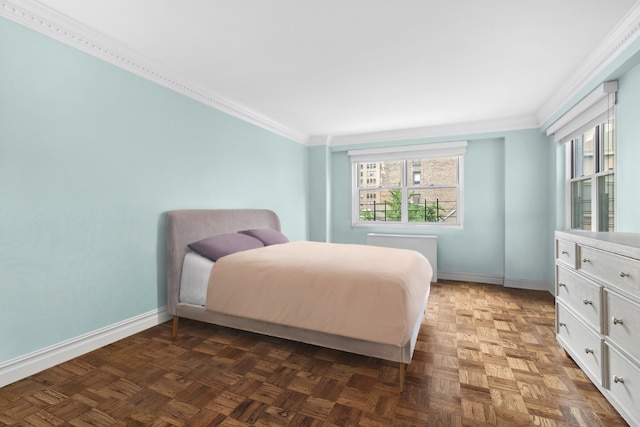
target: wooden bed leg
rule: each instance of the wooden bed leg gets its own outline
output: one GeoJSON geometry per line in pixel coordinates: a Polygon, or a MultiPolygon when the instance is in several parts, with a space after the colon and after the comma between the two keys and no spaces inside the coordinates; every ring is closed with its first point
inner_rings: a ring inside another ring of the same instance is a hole
{"type": "Polygon", "coordinates": [[[172,338],[176,338],[177,337],[177,333],[178,323],[179,317],[176,315],[173,316],[172,329],[172,338]]]}
{"type": "Polygon", "coordinates": [[[406,368],[406,364],[401,362],[400,364],[399,371],[399,379],[400,393],[402,393],[404,389],[405,375],[406,368]]]}

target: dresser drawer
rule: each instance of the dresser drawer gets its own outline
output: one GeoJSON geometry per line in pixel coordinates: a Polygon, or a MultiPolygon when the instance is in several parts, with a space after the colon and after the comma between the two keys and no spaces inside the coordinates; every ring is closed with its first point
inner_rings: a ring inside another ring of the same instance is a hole
{"type": "Polygon", "coordinates": [[[610,339],[636,359],[640,359],[640,342],[637,341],[640,336],[640,304],[609,290],[606,290],[606,299],[608,318],[607,333],[610,339]]]}
{"type": "Polygon", "coordinates": [[[569,241],[560,239],[556,239],[556,260],[565,264],[572,268],[576,268],[576,243],[569,241]]]}
{"type": "Polygon", "coordinates": [[[632,294],[640,296],[640,283],[639,279],[640,265],[640,261],[611,253],[602,251],[586,246],[580,246],[578,263],[579,269],[586,273],[607,283],[617,287],[632,294]]]}
{"type": "Polygon", "coordinates": [[[602,368],[603,357],[602,340],[599,335],[594,333],[565,307],[561,302],[557,306],[557,333],[559,341],[565,344],[565,348],[576,358],[579,363],[590,375],[592,379],[602,384],[602,368]]]}
{"type": "Polygon", "coordinates": [[[603,328],[602,321],[602,286],[598,285],[579,275],[561,266],[557,266],[557,297],[562,300],[587,320],[592,327],[601,333],[603,328]]]}
{"type": "Polygon", "coordinates": [[[640,407],[637,402],[640,402],[640,369],[625,356],[612,347],[606,345],[609,363],[608,388],[615,402],[625,410],[635,421],[634,425],[639,425],[640,421],[640,407]]]}

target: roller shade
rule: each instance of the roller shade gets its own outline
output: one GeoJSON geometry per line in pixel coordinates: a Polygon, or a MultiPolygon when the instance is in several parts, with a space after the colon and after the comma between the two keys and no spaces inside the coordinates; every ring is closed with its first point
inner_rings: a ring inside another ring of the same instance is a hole
{"type": "Polygon", "coordinates": [[[426,157],[432,158],[435,157],[451,157],[464,155],[467,145],[467,141],[454,141],[456,142],[437,143],[395,147],[370,149],[350,150],[348,154],[352,162],[383,161],[415,159],[426,157]]]}
{"type": "Polygon", "coordinates": [[[604,83],[588,95],[548,128],[546,133],[549,136],[553,135],[555,142],[567,142],[589,129],[606,120],[614,117],[614,112],[618,82],[616,81],[610,81],[604,83]]]}

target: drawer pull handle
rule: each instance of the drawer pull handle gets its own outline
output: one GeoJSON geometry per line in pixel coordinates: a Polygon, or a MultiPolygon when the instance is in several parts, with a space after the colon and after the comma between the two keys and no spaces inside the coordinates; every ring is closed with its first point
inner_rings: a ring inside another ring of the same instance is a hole
{"type": "Polygon", "coordinates": [[[615,375],[613,377],[614,383],[624,383],[624,381],[623,377],[619,377],[615,375]]]}
{"type": "Polygon", "coordinates": [[[558,285],[560,287],[566,287],[566,284],[562,282],[559,282],[558,285]]]}
{"type": "Polygon", "coordinates": [[[590,259],[584,258],[582,260],[583,263],[590,263],[591,261],[590,259]]]}
{"type": "Polygon", "coordinates": [[[558,324],[560,327],[566,326],[566,323],[561,321],[559,321],[558,324]]]}
{"type": "Polygon", "coordinates": [[[563,251],[562,249],[561,254],[568,254],[568,252],[564,250],[563,251]]]}
{"type": "Polygon", "coordinates": [[[592,300],[584,299],[583,302],[586,305],[593,305],[593,304],[592,300]]]}
{"type": "Polygon", "coordinates": [[[625,277],[629,277],[630,275],[629,273],[621,272],[620,272],[619,276],[623,278],[625,277]]]}
{"type": "Polygon", "coordinates": [[[623,325],[623,319],[614,317],[613,316],[612,321],[614,325],[619,324],[623,325]]]}
{"type": "Polygon", "coordinates": [[[588,353],[592,353],[593,355],[594,351],[594,350],[590,348],[586,347],[585,349],[585,353],[590,354],[588,353]]]}

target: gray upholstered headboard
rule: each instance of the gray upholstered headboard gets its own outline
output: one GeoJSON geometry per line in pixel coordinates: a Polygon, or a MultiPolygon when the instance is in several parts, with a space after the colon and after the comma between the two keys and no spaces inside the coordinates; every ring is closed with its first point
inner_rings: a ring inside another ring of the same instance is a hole
{"type": "Polygon", "coordinates": [[[183,210],[169,211],[167,218],[167,280],[168,310],[171,315],[176,315],[176,308],[179,298],[179,290],[183,260],[188,250],[187,244],[207,237],[219,234],[236,232],[242,230],[256,228],[271,228],[280,231],[280,222],[278,217],[273,211],[262,209],[216,209],[214,210],[183,210]]]}

